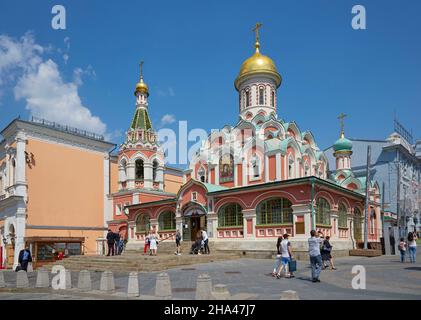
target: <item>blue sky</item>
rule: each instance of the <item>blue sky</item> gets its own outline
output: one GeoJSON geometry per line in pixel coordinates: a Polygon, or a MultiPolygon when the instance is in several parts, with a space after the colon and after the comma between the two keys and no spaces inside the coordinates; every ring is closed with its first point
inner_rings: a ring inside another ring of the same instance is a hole
{"type": "MultiPolygon", "coordinates": [[[[135,102],[133,91],[139,76],[139,60],[144,59],[144,77],[150,89],[149,106],[154,127],[159,127],[163,115],[174,115],[175,119],[188,121],[188,128],[202,128],[208,131],[229,124],[234,125],[238,119],[238,98],[233,83],[243,61],[253,53],[254,36],[251,30],[255,22],[261,22],[261,51],[274,60],[284,80],[278,91],[278,116],[287,121],[296,121],[301,130],[312,130],[319,148],[324,149],[338,138],[339,126],[337,115],[342,112],[349,114],[346,123],[346,136],[354,138],[383,139],[392,132],[394,110],[401,123],[413,131],[414,138],[421,138],[421,46],[420,42],[421,20],[421,1],[336,1],[318,0],[276,1],[72,1],[60,1],[67,13],[67,30],[55,30],[51,29],[51,9],[57,1],[0,1],[0,35],[16,43],[22,42],[25,35],[31,39],[31,46],[42,46],[42,53],[35,51],[35,55],[61,82],[61,87],[48,90],[78,95],[73,103],[89,110],[91,118],[97,117],[87,126],[105,131],[116,142],[120,142],[134,112],[135,102]],[[356,31],[351,28],[351,9],[354,4],[363,4],[367,11],[367,29],[356,31]]],[[[26,107],[30,99],[41,91],[33,82],[41,77],[21,79],[32,66],[17,66],[1,71],[2,62],[0,54],[0,125],[1,129],[19,114],[26,120],[33,111],[44,112],[52,101],[46,101],[46,106],[26,107]]],[[[166,126],[177,128],[177,121],[166,126]]],[[[74,117],[71,112],[66,117],[74,117]]]]}

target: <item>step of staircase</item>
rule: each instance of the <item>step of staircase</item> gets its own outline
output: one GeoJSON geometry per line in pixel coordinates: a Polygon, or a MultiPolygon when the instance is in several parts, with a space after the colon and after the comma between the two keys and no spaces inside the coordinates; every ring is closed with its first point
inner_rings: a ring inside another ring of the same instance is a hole
{"type": "Polygon", "coordinates": [[[134,271],[141,272],[160,271],[185,265],[189,265],[201,263],[210,263],[215,261],[219,261],[237,259],[241,258],[241,255],[237,253],[216,253],[208,255],[197,255],[183,254],[179,256],[172,254],[161,254],[157,256],[144,255],[137,252],[128,252],[120,256],[74,256],[52,263],[46,264],[43,266],[49,269],[56,265],[63,265],[67,270],[77,271],[84,270],[99,271],[128,272],[134,271]]]}

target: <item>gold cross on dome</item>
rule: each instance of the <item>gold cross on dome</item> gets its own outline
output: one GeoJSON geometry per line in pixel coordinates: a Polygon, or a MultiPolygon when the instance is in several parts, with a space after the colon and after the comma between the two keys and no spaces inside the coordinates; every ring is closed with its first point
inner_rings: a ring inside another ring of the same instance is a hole
{"type": "Polygon", "coordinates": [[[260,41],[259,40],[259,28],[263,25],[260,23],[256,23],[255,27],[251,30],[255,32],[256,42],[260,41]]]}
{"type": "Polygon", "coordinates": [[[341,113],[338,117],[339,121],[340,119],[341,131],[341,138],[344,134],[344,118],[348,116],[347,115],[343,113],[341,113]]]}
{"type": "Polygon", "coordinates": [[[144,61],[142,61],[144,60],[140,61],[140,76],[142,79],[143,75],[142,69],[143,65],[144,61]]]}

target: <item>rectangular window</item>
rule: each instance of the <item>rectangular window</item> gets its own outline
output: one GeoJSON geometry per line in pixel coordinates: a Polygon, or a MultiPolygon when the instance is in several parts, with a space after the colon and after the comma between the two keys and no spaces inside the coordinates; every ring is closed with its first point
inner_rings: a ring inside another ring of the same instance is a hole
{"type": "Polygon", "coordinates": [[[273,91],[271,93],[271,106],[274,107],[274,103],[275,95],[273,91]]]}
{"type": "Polygon", "coordinates": [[[116,210],[115,211],[117,216],[121,215],[122,211],[122,206],[121,204],[117,204],[116,206],[116,210]]]}
{"type": "Polygon", "coordinates": [[[247,107],[250,106],[250,93],[248,90],[246,93],[246,105],[247,107]]]}
{"type": "Polygon", "coordinates": [[[191,197],[192,201],[197,201],[197,192],[192,192],[191,196],[192,194],[192,199],[191,197]]]}
{"type": "Polygon", "coordinates": [[[259,105],[263,105],[264,103],[264,90],[265,89],[261,88],[259,90],[259,105]]]}

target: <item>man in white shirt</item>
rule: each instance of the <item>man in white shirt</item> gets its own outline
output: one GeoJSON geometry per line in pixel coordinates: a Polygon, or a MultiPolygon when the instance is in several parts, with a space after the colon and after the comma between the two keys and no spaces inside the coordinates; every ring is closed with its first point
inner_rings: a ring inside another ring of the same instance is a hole
{"type": "Polygon", "coordinates": [[[320,281],[319,277],[322,269],[322,259],[320,251],[320,246],[323,241],[324,236],[323,235],[319,230],[318,235],[317,237],[316,232],[315,230],[311,230],[310,235],[311,233],[311,237],[308,239],[309,249],[310,262],[312,271],[311,273],[312,277],[312,282],[320,282],[320,281]]]}
{"type": "Polygon", "coordinates": [[[210,251],[208,243],[208,240],[209,242],[207,233],[203,228],[202,231],[202,239],[204,243],[204,253],[206,254],[210,254],[210,251]]]}

